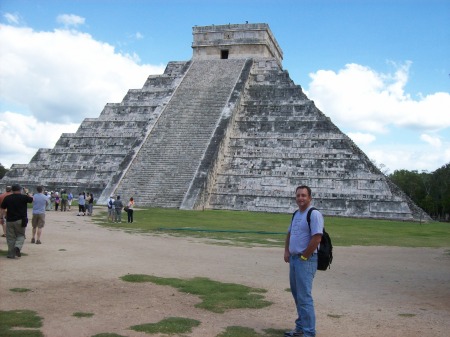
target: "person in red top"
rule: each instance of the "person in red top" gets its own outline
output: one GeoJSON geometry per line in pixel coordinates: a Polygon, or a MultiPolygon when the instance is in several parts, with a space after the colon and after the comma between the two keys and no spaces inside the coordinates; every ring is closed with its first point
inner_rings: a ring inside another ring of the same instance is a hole
{"type": "MultiPolygon", "coordinates": [[[[6,192],[2,194],[0,194],[0,206],[3,200],[6,196],[11,194],[11,186],[6,186],[6,192]]],[[[3,232],[3,233],[2,237],[6,237],[6,220],[3,215],[0,218],[0,222],[2,226],[3,232]]]]}
{"type": "Polygon", "coordinates": [[[25,230],[28,222],[27,211],[27,204],[33,202],[33,198],[30,196],[22,194],[20,185],[16,184],[12,186],[12,194],[6,196],[0,205],[1,217],[6,213],[6,236],[8,247],[8,253],[7,258],[13,259],[21,256],[21,250],[23,246],[25,238],[25,230]]]}

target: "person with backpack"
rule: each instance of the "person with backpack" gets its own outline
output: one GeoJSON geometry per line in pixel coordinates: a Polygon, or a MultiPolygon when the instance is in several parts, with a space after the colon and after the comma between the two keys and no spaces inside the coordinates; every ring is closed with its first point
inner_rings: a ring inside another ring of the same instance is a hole
{"type": "Polygon", "coordinates": [[[113,196],[110,196],[110,197],[107,204],[108,208],[108,223],[111,219],[111,222],[114,222],[115,220],[115,208],[114,203],[115,201],[113,196]]]}
{"type": "Polygon", "coordinates": [[[313,280],[317,270],[318,260],[318,248],[321,241],[324,227],[324,220],[322,214],[316,209],[309,213],[311,207],[311,188],[305,185],[297,186],[295,197],[299,209],[294,214],[291,221],[285,243],[284,261],[289,264],[290,270],[289,274],[291,291],[296,305],[298,317],[295,321],[295,328],[291,331],[285,332],[285,337],[298,336],[311,337],[316,335],[316,329],[315,314],[312,293],[313,280]],[[308,214],[311,219],[308,224],[308,214]]]}

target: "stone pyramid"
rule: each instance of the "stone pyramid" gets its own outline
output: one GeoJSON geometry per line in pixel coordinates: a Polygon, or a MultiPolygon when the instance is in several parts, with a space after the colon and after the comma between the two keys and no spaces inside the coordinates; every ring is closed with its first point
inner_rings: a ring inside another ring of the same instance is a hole
{"type": "Polygon", "coordinates": [[[164,207],[187,209],[223,209],[277,212],[292,212],[296,207],[293,196],[296,186],[306,184],[312,187],[314,205],[326,215],[417,220],[429,217],[380,171],[357,146],[326,117],[290,78],[288,72],[282,68],[282,51],[267,24],[236,24],[232,25],[193,27],[193,58],[188,62],[169,62],[163,75],[149,76],[142,89],[129,90],[121,103],[107,104],[98,118],[86,118],[75,134],[63,134],[53,149],[40,149],[27,165],[14,165],[0,182],[2,186],[17,182],[32,189],[38,184],[43,184],[49,190],[67,189],[76,194],[82,191],[93,192],[99,204],[105,204],[110,195],[121,195],[124,201],[133,196],[139,206],[164,207]]]}

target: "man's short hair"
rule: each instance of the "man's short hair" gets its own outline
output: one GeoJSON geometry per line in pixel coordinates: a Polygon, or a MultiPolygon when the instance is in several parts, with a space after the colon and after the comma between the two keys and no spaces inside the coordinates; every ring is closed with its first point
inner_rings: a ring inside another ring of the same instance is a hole
{"type": "Polygon", "coordinates": [[[21,186],[19,184],[16,184],[12,185],[12,190],[13,192],[17,191],[21,191],[21,186]]]}
{"type": "Polygon", "coordinates": [[[308,191],[308,195],[311,196],[312,192],[310,187],[305,185],[301,185],[296,188],[296,192],[300,189],[306,189],[308,191]]]}
{"type": "Polygon", "coordinates": [[[36,189],[38,193],[42,193],[43,189],[43,187],[41,186],[37,186],[36,189]]]}
{"type": "Polygon", "coordinates": [[[12,188],[11,186],[6,186],[6,192],[11,192],[12,188]]]}

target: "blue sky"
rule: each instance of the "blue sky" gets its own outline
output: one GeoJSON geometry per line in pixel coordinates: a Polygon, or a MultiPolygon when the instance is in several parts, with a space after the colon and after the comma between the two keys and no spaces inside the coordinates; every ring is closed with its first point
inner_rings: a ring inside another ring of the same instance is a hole
{"type": "Polygon", "coordinates": [[[182,61],[191,59],[192,26],[234,23],[268,23],[284,54],[283,67],[316,105],[373,160],[390,172],[400,169],[433,171],[450,161],[450,0],[376,0],[343,1],[331,0],[188,1],[54,0],[1,0],[0,8],[0,134],[11,141],[9,146],[0,146],[0,162],[8,168],[13,163],[28,163],[39,147],[52,148],[62,132],[74,132],[84,118],[97,118],[106,103],[121,101],[128,89],[142,87],[148,75],[161,73],[168,61],[182,61]]]}

